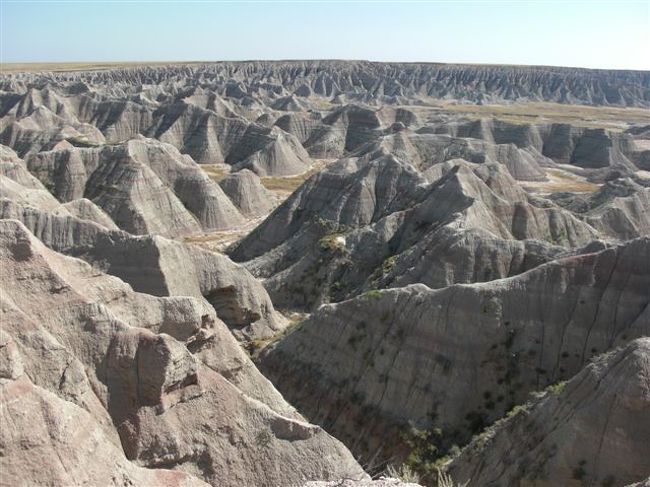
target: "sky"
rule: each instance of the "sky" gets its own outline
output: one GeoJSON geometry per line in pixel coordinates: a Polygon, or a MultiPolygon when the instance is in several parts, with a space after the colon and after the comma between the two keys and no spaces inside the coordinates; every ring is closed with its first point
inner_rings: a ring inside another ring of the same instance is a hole
{"type": "Polygon", "coordinates": [[[182,1],[160,0],[0,0],[0,62],[188,61],[246,60],[255,59],[363,59],[377,61],[400,61],[548,65],[619,69],[650,69],[650,0],[535,0],[469,1],[411,0],[247,1],[198,0],[182,1]]]}

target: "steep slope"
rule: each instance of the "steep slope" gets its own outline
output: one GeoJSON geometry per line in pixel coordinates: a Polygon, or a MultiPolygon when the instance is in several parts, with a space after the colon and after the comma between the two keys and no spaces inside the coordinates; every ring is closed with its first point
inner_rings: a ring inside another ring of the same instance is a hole
{"type": "Polygon", "coordinates": [[[650,334],[650,149],[648,72],[514,66],[486,66],[350,61],[284,61],[151,65],[37,73],[4,71],[0,75],[0,397],[0,466],[10,484],[167,485],[401,485],[397,480],[370,480],[356,460],[375,476],[391,465],[417,470],[424,485],[448,485],[435,471],[454,457],[453,477],[477,485],[623,485],[647,478],[646,341],[636,339],[650,334]],[[345,441],[346,447],[319,427],[305,421],[255,366],[245,349],[306,416],[345,441]],[[233,259],[187,242],[226,250],[233,259]],[[548,390],[525,406],[531,391],[548,390]],[[275,309],[290,311],[291,322],[275,309]]]}
{"type": "Polygon", "coordinates": [[[552,161],[541,154],[533,147],[527,146],[522,149],[511,143],[505,144],[497,144],[470,138],[459,138],[446,135],[427,133],[415,133],[407,131],[401,131],[396,134],[391,134],[371,142],[356,152],[361,155],[375,152],[380,150],[392,154],[399,159],[410,163],[424,172],[438,164],[457,159],[463,159],[474,163],[497,162],[505,165],[512,176],[516,179],[522,181],[539,181],[545,179],[545,173],[541,167],[551,165],[552,161]]]}
{"type": "Polygon", "coordinates": [[[472,486],[525,485],[545,486],[566,485],[622,485],[643,480],[650,472],[650,445],[647,440],[650,436],[650,388],[648,382],[650,371],[650,338],[637,339],[621,349],[600,356],[568,382],[559,384],[496,424],[469,444],[449,468],[456,481],[472,486]]]}
{"type": "Polygon", "coordinates": [[[5,199],[0,199],[0,217],[19,220],[47,246],[57,251],[83,259],[101,271],[114,275],[127,282],[137,291],[160,296],[184,296],[205,297],[238,338],[242,340],[264,339],[283,329],[287,324],[285,319],[277,312],[262,285],[242,267],[233,263],[225,256],[158,236],[133,236],[121,231],[110,231],[92,221],[80,219],[69,215],[57,215],[29,206],[20,205],[5,199]]]}
{"type": "Polygon", "coordinates": [[[310,158],[298,139],[276,127],[272,128],[259,131],[248,130],[246,137],[234,153],[230,154],[228,160],[233,162],[235,170],[248,169],[261,176],[286,176],[303,173],[310,168],[310,158]]]}
{"type": "MultiPolygon", "coordinates": [[[[214,312],[201,301],[190,297],[159,298],[137,293],[119,279],[99,273],[82,261],[58,254],[44,247],[20,222],[0,220],[0,247],[4,344],[14,343],[2,348],[4,384],[16,404],[3,411],[3,435],[11,435],[8,425],[24,422],[23,412],[35,406],[28,401],[40,401],[43,406],[66,400],[70,414],[88,423],[84,435],[96,431],[89,446],[97,448],[122,470],[130,469],[115,451],[120,445],[128,459],[135,464],[149,468],[171,468],[200,477],[213,485],[288,485],[316,479],[363,478],[365,474],[342,445],[319,428],[304,422],[259,374],[214,312]],[[35,382],[33,387],[23,381],[23,375],[35,382]],[[278,465],[291,465],[289,469],[277,469],[278,465]],[[41,393],[35,386],[50,391],[41,393]]],[[[23,475],[15,469],[24,459],[23,448],[12,448],[3,454],[3,464],[12,465],[10,474],[23,475]]],[[[48,423],[46,429],[24,431],[31,445],[43,440],[38,432],[57,434],[57,446],[63,446],[57,424],[48,423]]],[[[180,472],[161,471],[150,476],[160,481],[167,479],[175,485],[189,485],[192,480],[180,472]]],[[[39,482],[50,483],[62,478],[59,468],[38,473],[39,482]]],[[[107,479],[103,464],[88,471],[89,479],[107,479]]],[[[81,462],[94,463],[91,451],[75,450],[81,462]]],[[[5,436],[9,445],[17,446],[17,437],[5,436]]],[[[145,475],[134,466],[132,476],[145,475]]],[[[55,415],[51,421],[71,421],[55,415]]]]}
{"type": "Polygon", "coordinates": [[[586,128],[565,123],[537,124],[510,123],[494,119],[480,119],[482,120],[445,122],[436,125],[435,131],[462,138],[480,139],[490,144],[505,145],[512,144],[519,148],[533,153],[539,161],[545,162],[539,155],[562,164],[569,164],[579,168],[597,170],[611,167],[620,171],[634,170],[635,149],[633,141],[629,134],[623,134],[600,128],[586,128]]]}
{"type": "Polygon", "coordinates": [[[0,402],[2,409],[0,415],[0,441],[5,452],[0,462],[3,474],[3,483],[15,485],[77,485],[81,484],[110,486],[133,485],[164,485],[172,487],[209,486],[198,478],[177,470],[151,469],[140,467],[126,459],[120,447],[112,442],[97,424],[95,419],[84,409],[32,383],[27,375],[22,372],[20,356],[13,341],[3,341],[3,350],[11,346],[12,356],[2,356],[2,374],[0,378],[0,402]]]}
{"type": "Polygon", "coordinates": [[[581,247],[598,238],[596,231],[589,225],[549,201],[533,198],[520,189],[502,165],[495,163],[474,164],[458,160],[443,164],[438,179],[430,183],[410,165],[389,155],[370,160],[366,158],[343,160],[311,178],[230,252],[234,260],[244,261],[253,274],[265,279],[265,285],[278,306],[314,309],[324,302],[352,297],[367,289],[420,282],[437,288],[455,283],[489,280],[517,274],[548,260],[569,248],[581,247]]]}
{"type": "Polygon", "coordinates": [[[529,392],[570,377],[582,368],[590,357],[639,336],[650,334],[650,239],[644,238],[598,252],[556,260],[514,277],[480,284],[455,285],[436,291],[421,285],[367,293],[349,301],[322,306],[294,331],[264,351],[259,364],[261,369],[302,412],[343,440],[364,461],[398,458],[410,450],[406,443],[410,421],[439,447],[426,455],[431,462],[454,444],[464,445],[472,435],[522,401],[529,392]]]}
{"type": "Polygon", "coordinates": [[[262,185],[259,177],[254,173],[246,169],[243,169],[229,175],[218,183],[233,203],[244,216],[249,217],[258,217],[268,214],[275,206],[275,196],[262,185]]]}
{"type": "Polygon", "coordinates": [[[110,230],[118,230],[118,228],[109,216],[100,208],[91,201],[85,198],[73,200],[61,205],[72,215],[83,220],[89,220],[101,225],[110,230]]]}
{"type": "Polygon", "coordinates": [[[592,195],[577,195],[570,193],[560,193],[550,196],[553,200],[562,206],[572,211],[578,216],[588,222],[605,237],[624,240],[650,234],[650,183],[643,187],[630,178],[620,178],[609,181],[597,192],[592,195]]]}
{"type": "Polygon", "coordinates": [[[243,222],[243,217],[217,184],[213,181],[188,156],[182,156],[173,146],[142,138],[137,138],[119,145],[102,147],[97,149],[76,149],[42,152],[26,159],[27,167],[63,202],[86,197],[102,208],[120,228],[135,234],[152,233],[174,236],[197,232],[201,229],[221,229],[230,228],[243,222]]]}

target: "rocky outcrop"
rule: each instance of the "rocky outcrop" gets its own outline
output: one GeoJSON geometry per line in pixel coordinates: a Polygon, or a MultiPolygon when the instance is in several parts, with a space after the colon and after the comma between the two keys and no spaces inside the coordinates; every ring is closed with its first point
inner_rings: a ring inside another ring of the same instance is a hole
{"type": "Polygon", "coordinates": [[[133,236],[121,231],[110,231],[94,222],[67,215],[55,215],[33,207],[20,205],[8,200],[0,200],[0,218],[18,219],[47,246],[57,251],[81,258],[103,272],[116,276],[130,284],[136,291],[159,296],[184,296],[205,297],[240,340],[250,340],[266,338],[283,329],[287,324],[285,319],[276,312],[268,295],[261,284],[244,268],[232,262],[225,256],[158,236],[133,236]]]}
{"type": "Polygon", "coordinates": [[[354,299],[322,307],[280,341],[264,350],[259,363],[262,370],[300,410],[344,441],[363,461],[397,458],[411,450],[404,442],[408,440],[409,422],[438,446],[424,457],[432,462],[454,444],[462,445],[483,428],[526,399],[528,393],[566,379],[579,371],[591,357],[650,332],[650,240],[644,237],[614,248],[549,262],[517,276],[479,284],[454,285],[436,291],[419,284],[397,289],[369,292],[354,299]]]}
{"type": "Polygon", "coordinates": [[[110,230],[118,230],[118,228],[109,216],[100,208],[91,201],[85,198],[70,201],[62,205],[70,214],[82,220],[88,220],[98,224],[110,230]]]}
{"type": "Polygon", "coordinates": [[[174,236],[197,232],[201,229],[221,229],[230,228],[242,222],[242,216],[218,185],[213,181],[188,156],[182,156],[173,146],[142,138],[138,138],[116,146],[106,146],[96,149],[74,149],[44,152],[31,156],[27,161],[27,166],[60,200],[65,202],[85,197],[91,200],[105,211],[120,228],[134,234],[153,233],[174,236]]]}
{"type": "Polygon", "coordinates": [[[649,73],[541,67],[314,61],[283,61],[149,66],[48,73],[3,72],[0,76],[0,329],[0,467],[12,485],[305,485],[408,485],[392,479],[369,480],[351,453],[374,477],[383,474],[440,486],[453,483],[440,471],[452,458],[454,479],[478,485],[620,485],[642,481],[646,430],[643,414],[646,343],[635,339],[650,334],[650,224],[648,127],[640,107],[650,108],[649,73]],[[257,369],[245,349],[305,415],[342,439],[347,447],[299,414],[257,369]],[[581,108],[535,103],[539,101],[600,106],[581,108]],[[225,248],[235,262],[203,248],[225,248]],[[549,388],[529,404],[529,393],[549,388]]]}
{"type": "MultiPolygon", "coordinates": [[[[166,485],[176,487],[205,486],[209,485],[193,475],[177,470],[143,468],[128,460],[121,449],[98,425],[96,420],[84,409],[31,382],[28,376],[21,374],[17,377],[1,376],[0,383],[2,411],[0,415],[0,441],[5,453],[0,461],[3,474],[3,482],[13,485],[77,485],[81,484],[113,486],[130,485],[166,485]]],[[[15,360],[19,360],[20,355],[14,355],[15,360]]]]}
{"type": "Polygon", "coordinates": [[[641,186],[629,178],[622,178],[609,181],[597,192],[592,195],[578,195],[570,193],[560,193],[551,196],[553,200],[562,206],[570,210],[593,226],[606,238],[623,240],[650,235],[650,187],[641,186]]]}
{"type": "MultiPolygon", "coordinates": [[[[549,159],[562,164],[570,164],[581,168],[592,169],[614,168],[618,170],[635,169],[633,162],[635,158],[632,138],[627,134],[623,134],[603,129],[585,128],[564,123],[536,124],[510,123],[494,119],[482,119],[470,121],[446,121],[436,125],[435,131],[461,138],[480,139],[490,144],[505,145],[513,145],[534,155],[538,161],[547,164],[549,159]]],[[[509,169],[517,167],[510,163],[509,169]]]]}
{"type": "Polygon", "coordinates": [[[0,135],[0,143],[9,146],[22,157],[44,150],[55,149],[69,146],[71,142],[84,146],[93,146],[103,144],[105,139],[101,132],[93,125],[80,123],[57,115],[44,106],[38,106],[27,115],[19,118],[10,113],[3,116],[0,135]]]}
{"type": "Polygon", "coordinates": [[[490,486],[523,484],[541,486],[564,485],[624,485],[643,480],[650,472],[647,459],[650,455],[650,446],[646,440],[650,435],[650,391],[648,387],[648,376],[650,372],[650,339],[644,338],[632,342],[626,346],[598,357],[568,382],[556,384],[524,406],[520,407],[472,441],[450,465],[450,471],[456,481],[471,486],[490,486]]]}
{"type": "Polygon", "coordinates": [[[265,279],[265,285],[277,306],[313,309],[330,300],[339,301],[369,289],[420,282],[433,287],[443,287],[454,283],[484,281],[515,275],[546,261],[567,250],[561,246],[579,248],[598,238],[595,229],[549,201],[531,197],[521,190],[502,165],[494,163],[474,164],[458,160],[439,166],[445,170],[431,184],[410,165],[388,155],[372,160],[358,159],[344,160],[311,178],[231,251],[231,256],[238,261],[244,261],[253,274],[265,279]]]}
{"type": "Polygon", "coordinates": [[[403,161],[411,164],[424,172],[438,169],[432,166],[456,159],[463,159],[474,163],[497,162],[505,165],[512,176],[516,179],[522,181],[538,181],[545,180],[545,173],[541,166],[552,164],[551,160],[546,158],[533,147],[520,148],[511,143],[505,144],[496,144],[476,139],[451,137],[449,135],[401,131],[396,134],[392,134],[371,142],[364,147],[360,148],[358,154],[372,153],[380,150],[391,154],[403,161]]]}
{"type": "Polygon", "coordinates": [[[261,176],[286,176],[303,173],[309,169],[310,165],[309,155],[297,139],[293,136],[276,127],[254,134],[250,131],[245,143],[241,144],[236,153],[229,156],[230,160],[235,161],[240,160],[232,167],[236,170],[248,169],[261,176]]]}
{"type": "Polygon", "coordinates": [[[275,207],[275,196],[262,185],[259,177],[254,173],[246,169],[244,169],[229,175],[219,183],[221,187],[233,203],[244,216],[251,218],[259,217],[267,214],[275,207]]]}
{"type": "Polygon", "coordinates": [[[165,482],[175,485],[201,485],[195,476],[213,485],[289,485],[311,480],[366,477],[345,447],[318,427],[305,422],[257,371],[223,324],[206,303],[191,297],[161,298],[135,292],[120,280],[93,270],[87,263],[49,251],[18,221],[2,220],[0,224],[3,342],[0,365],[6,406],[2,410],[3,471],[20,483],[26,472],[43,485],[65,480],[76,474],[91,481],[123,484],[126,479],[165,482]],[[51,469],[35,471],[34,456],[27,461],[26,451],[42,456],[51,469]],[[15,429],[28,419],[38,427],[15,429]],[[292,465],[291,469],[276,469],[276,465],[292,465]],[[68,462],[75,470],[65,471],[68,462]],[[65,451],[72,456],[61,458],[65,451]]]}

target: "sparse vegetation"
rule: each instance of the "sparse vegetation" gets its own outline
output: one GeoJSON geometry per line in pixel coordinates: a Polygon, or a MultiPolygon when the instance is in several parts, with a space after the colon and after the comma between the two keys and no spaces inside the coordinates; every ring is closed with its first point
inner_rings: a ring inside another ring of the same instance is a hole
{"type": "Polygon", "coordinates": [[[562,104],[543,102],[491,105],[464,104],[440,102],[436,100],[431,103],[437,106],[437,110],[464,114],[469,118],[477,119],[493,117],[501,121],[518,124],[545,123],[551,122],[568,123],[577,126],[588,128],[602,128],[615,131],[621,131],[628,123],[647,123],[647,110],[640,108],[630,108],[562,104]]]}
{"type": "Polygon", "coordinates": [[[75,136],[65,139],[71,144],[78,147],[97,147],[103,144],[93,141],[89,140],[84,134],[79,136],[75,136]]]}
{"type": "Polygon", "coordinates": [[[265,188],[279,195],[287,195],[292,193],[305,182],[311,174],[306,173],[298,176],[280,177],[264,177],[260,179],[265,188]]]}
{"type": "Polygon", "coordinates": [[[546,172],[547,181],[541,182],[528,182],[524,184],[525,188],[532,192],[541,193],[570,192],[579,193],[594,193],[600,189],[600,185],[590,182],[585,178],[561,169],[547,169],[546,172]]]}
{"type": "Polygon", "coordinates": [[[458,484],[454,482],[450,475],[443,471],[438,468],[437,475],[437,487],[463,487],[467,486],[469,482],[466,482],[462,484],[458,484]]]}
{"type": "Polygon", "coordinates": [[[549,393],[554,394],[556,395],[561,393],[565,388],[567,381],[561,381],[554,384],[549,385],[546,389],[549,393]]]}
{"type": "Polygon", "coordinates": [[[398,467],[396,467],[389,465],[386,470],[386,474],[388,477],[398,479],[403,482],[410,483],[420,483],[420,477],[417,473],[412,470],[412,468],[405,464],[403,464],[398,467]]]}
{"type": "Polygon", "coordinates": [[[381,290],[375,290],[377,289],[368,291],[362,295],[363,297],[371,299],[379,298],[380,297],[382,293],[381,290]]]}
{"type": "Polygon", "coordinates": [[[322,250],[331,251],[337,251],[345,249],[345,236],[341,233],[332,233],[322,237],[319,241],[319,246],[322,250]]]}
{"type": "Polygon", "coordinates": [[[206,173],[210,178],[216,182],[220,182],[228,176],[229,171],[224,164],[201,164],[200,166],[206,173]]]}
{"type": "Polygon", "coordinates": [[[384,260],[382,264],[382,270],[383,274],[387,274],[389,273],[395,268],[396,264],[396,258],[395,256],[391,256],[384,260]]]}
{"type": "Polygon", "coordinates": [[[281,197],[287,197],[297,189],[308,179],[314,174],[320,171],[324,168],[332,161],[323,159],[321,160],[315,160],[309,170],[299,175],[289,176],[262,177],[261,182],[264,187],[281,197]]]}
{"type": "Polygon", "coordinates": [[[406,431],[401,435],[403,441],[412,449],[404,463],[410,468],[422,477],[431,477],[440,467],[448,462],[447,452],[445,446],[446,442],[442,430],[435,426],[427,429],[423,429],[410,422],[406,431]]]}
{"type": "Polygon", "coordinates": [[[271,337],[261,339],[257,339],[249,341],[244,344],[244,347],[253,358],[257,357],[262,350],[267,347],[280,340],[297,329],[303,320],[304,316],[298,315],[290,318],[290,321],[287,327],[271,337]]]}

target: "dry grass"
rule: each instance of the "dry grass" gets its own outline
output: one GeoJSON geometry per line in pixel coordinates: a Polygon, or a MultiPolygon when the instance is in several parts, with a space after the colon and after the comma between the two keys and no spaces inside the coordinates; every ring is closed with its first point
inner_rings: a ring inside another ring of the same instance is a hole
{"type": "Polygon", "coordinates": [[[233,236],[232,232],[214,232],[206,234],[187,236],[182,239],[187,243],[194,244],[211,251],[218,252],[222,252],[225,248],[237,239],[233,236]]]}
{"type": "Polygon", "coordinates": [[[256,359],[260,354],[262,350],[282,339],[290,333],[303,321],[309,317],[309,313],[291,312],[283,312],[279,310],[276,310],[288,320],[287,326],[272,336],[261,339],[253,340],[245,344],[245,348],[249,353],[253,359],[256,359]]]}
{"type": "Polygon", "coordinates": [[[420,476],[407,465],[405,464],[397,467],[389,465],[386,470],[386,475],[390,478],[397,479],[405,483],[420,483],[420,476]]]}
{"type": "Polygon", "coordinates": [[[591,193],[598,191],[600,189],[600,185],[592,183],[582,177],[560,169],[550,169],[545,172],[549,181],[541,182],[527,182],[523,184],[526,190],[535,193],[548,194],[558,192],[591,193]]]}
{"type": "Polygon", "coordinates": [[[278,196],[284,199],[292,193],[306,181],[309,177],[325,168],[325,167],[336,159],[319,159],[314,161],[310,169],[307,171],[299,175],[283,177],[262,177],[261,181],[265,188],[273,192],[278,196]]]}
{"type": "Polygon", "coordinates": [[[283,177],[263,177],[261,181],[265,188],[275,193],[279,196],[288,195],[297,189],[306,179],[314,173],[310,171],[297,176],[283,177]]]}
{"type": "Polygon", "coordinates": [[[225,164],[201,164],[200,167],[206,172],[208,176],[216,182],[220,182],[228,176],[230,167],[225,164]]]}
{"type": "Polygon", "coordinates": [[[212,252],[224,253],[228,247],[239,241],[251,231],[254,226],[247,224],[235,230],[222,231],[184,237],[184,242],[196,245],[212,252]]]}
{"type": "Polygon", "coordinates": [[[493,117],[506,122],[515,123],[546,123],[550,122],[567,123],[582,127],[595,128],[603,128],[616,131],[623,130],[633,123],[650,124],[650,110],[641,108],[600,107],[581,105],[573,105],[543,102],[520,103],[496,105],[477,105],[439,102],[439,100],[432,100],[433,110],[464,114],[468,117],[477,119],[493,117]]]}
{"type": "Polygon", "coordinates": [[[331,110],[335,105],[325,98],[318,96],[312,96],[310,99],[311,106],[317,110],[331,110]]]}

